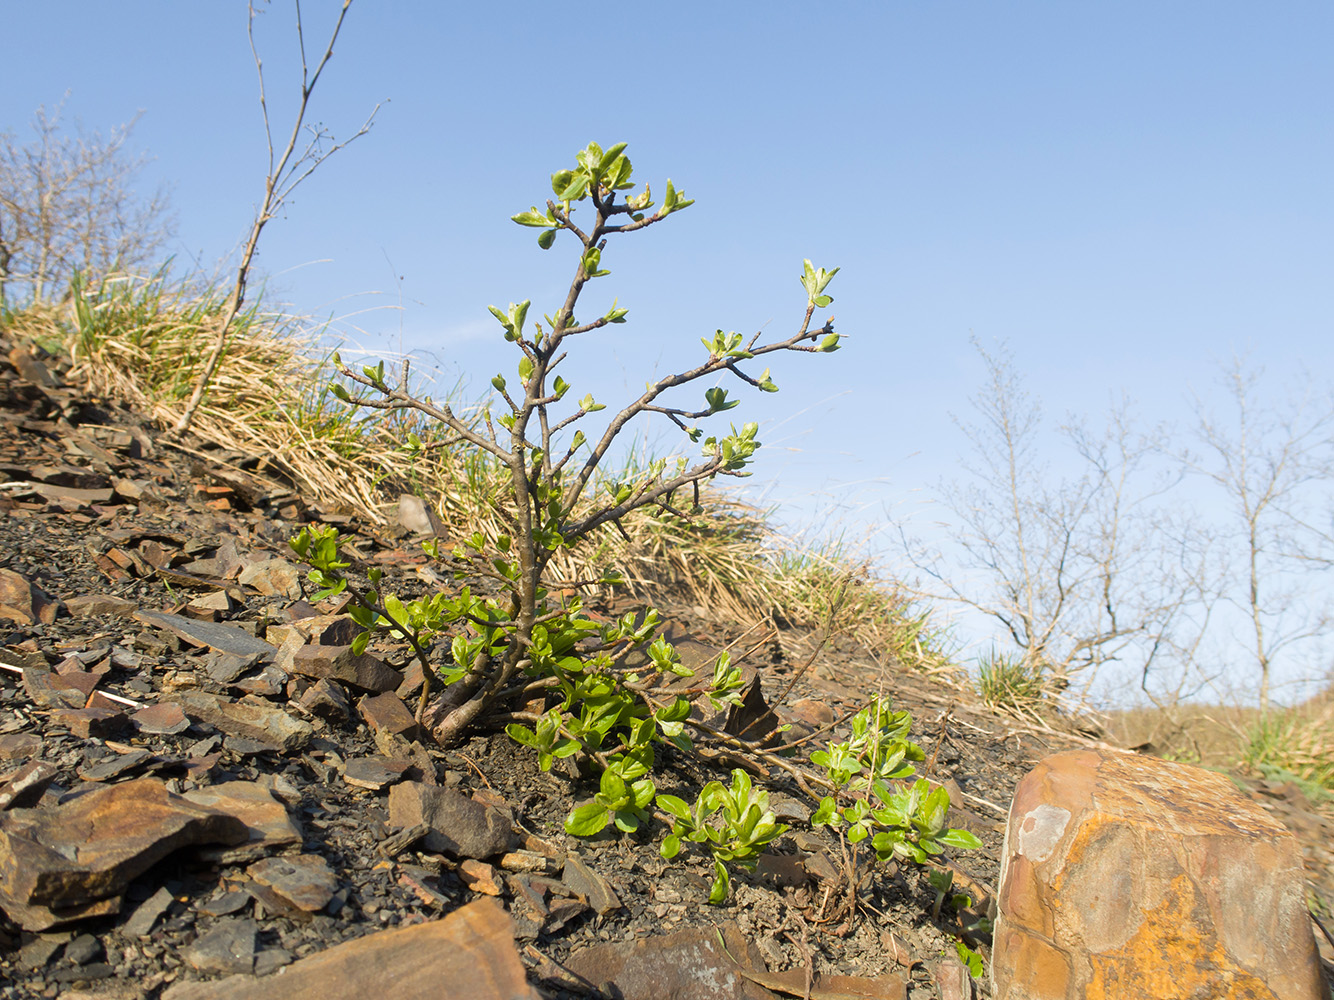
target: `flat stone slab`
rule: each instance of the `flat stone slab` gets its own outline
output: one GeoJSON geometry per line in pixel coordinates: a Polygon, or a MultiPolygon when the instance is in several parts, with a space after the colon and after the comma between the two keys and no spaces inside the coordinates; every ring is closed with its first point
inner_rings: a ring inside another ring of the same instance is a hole
{"type": "Polygon", "coordinates": [[[244,701],[234,702],[226,698],[198,691],[179,691],[172,697],[189,716],[203,720],[231,735],[252,739],[286,752],[298,750],[312,739],[315,730],[307,723],[294,718],[283,710],[244,701]]]}
{"type": "Polygon", "coordinates": [[[381,757],[350,758],[344,765],[344,781],[351,786],[378,791],[404,780],[407,773],[415,768],[414,764],[408,761],[393,760],[381,757]]]}
{"type": "Polygon", "coordinates": [[[424,824],[430,829],[421,842],[426,851],[447,852],[458,857],[481,859],[504,853],[513,849],[517,841],[511,825],[500,811],[473,800],[454,790],[408,780],[390,788],[388,806],[390,827],[409,828],[424,824]]]}
{"type": "Polygon", "coordinates": [[[53,623],[61,606],[60,602],[18,574],[8,569],[0,569],[0,618],[7,618],[22,624],[53,623]]]}
{"type": "Polygon", "coordinates": [[[204,621],[168,613],[141,610],[134,613],[133,618],[143,623],[166,629],[189,643],[240,656],[259,655],[270,658],[277,653],[277,648],[264,640],[257,638],[238,626],[204,621]]]}
{"type": "Polygon", "coordinates": [[[238,843],[248,838],[247,826],[235,817],[200,806],[168,791],[160,780],[145,778],[91,789],[58,805],[12,810],[0,816],[0,908],[27,930],[41,930],[100,911],[114,913],[120,906],[119,897],[130,881],[179,848],[203,843],[238,843]]]}
{"type": "Polygon", "coordinates": [[[79,617],[99,615],[126,616],[132,613],[138,606],[134,601],[109,595],[80,595],[66,599],[65,604],[72,615],[79,617]]]}
{"type": "Polygon", "coordinates": [[[767,1000],[775,995],[747,976],[737,960],[747,961],[749,968],[765,968],[757,950],[732,921],[717,927],[690,927],[668,934],[627,941],[593,945],[573,952],[563,964],[567,970],[585,981],[599,995],[612,995],[628,1000],[657,1000],[668,997],[684,1000],[767,1000]],[[608,994],[599,991],[603,984],[611,984],[616,992],[608,994]]]}
{"type": "Polygon", "coordinates": [[[271,790],[255,782],[245,781],[228,781],[185,792],[184,797],[197,805],[232,816],[244,823],[249,836],[245,842],[231,846],[202,847],[200,857],[222,863],[235,863],[261,857],[269,852],[302,843],[302,832],[291,817],[285,805],[275,797],[271,790]]]}
{"type": "Polygon", "coordinates": [[[1170,997],[1235,997],[1250,1000],[1322,1000],[1321,968],[1308,917],[1302,854],[1293,836],[1223,776],[1202,769],[1117,751],[1079,750],[1048,756],[1020,781],[1012,802],[1003,853],[992,967],[995,1000],[1159,1000],[1170,997]]]}
{"type": "Polygon", "coordinates": [[[539,994],[527,983],[525,969],[515,948],[511,921],[499,903],[488,899],[469,903],[440,920],[368,935],[297,961],[278,974],[262,978],[242,974],[211,982],[178,982],[163,993],[163,1000],[329,1000],[334,997],[390,997],[394,1000],[437,1000],[449,996],[466,996],[471,1000],[538,1000],[539,994]]]}
{"type": "Polygon", "coordinates": [[[328,678],[371,693],[394,691],[402,683],[403,675],[376,657],[364,653],[356,656],[350,646],[341,646],[310,644],[298,649],[292,659],[291,672],[314,678],[328,678]]]}
{"type": "Polygon", "coordinates": [[[295,856],[266,858],[249,866],[245,872],[258,887],[266,891],[257,894],[260,899],[275,910],[294,909],[310,913],[318,912],[328,904],[339,887],[338,880],[323,858],[316,855],[304,854],[295,856]]]}

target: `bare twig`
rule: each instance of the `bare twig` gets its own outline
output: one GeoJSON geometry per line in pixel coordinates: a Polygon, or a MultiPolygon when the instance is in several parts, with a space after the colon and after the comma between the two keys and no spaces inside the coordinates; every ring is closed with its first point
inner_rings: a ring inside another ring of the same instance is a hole
{"type": "Polygon", "coordinates": [[[244,304],[252,264],[264,226],[278,214],[293,191],[328,158],[369,131],[381,105],[377,104],[356,133],[346,140],[334,142],[326,149],[322,145],[332,137],[323,127],[317,128],[299,155],[295,152],[303,130],[310,99],[325,67],[333,55],[333,50],[352,0],[344,0],[325,50],[312,74],[307,62],[300,2],[295,2],[297,38],[301,57],[301,77],[300,100],[289,138],[281,153],[275,157],[274,139],[268,110],[263,66],[254,41],[255,4],[249,4],[248,35],[260,86],[259,98],[268,148],[269,169],[266,176],[264,194],[244,247],[231,291],[222,309],[213,346],[183,411],[171,429],[171,434],[178,437],[187,431],[220,362],[231,326],[244,304]]]}

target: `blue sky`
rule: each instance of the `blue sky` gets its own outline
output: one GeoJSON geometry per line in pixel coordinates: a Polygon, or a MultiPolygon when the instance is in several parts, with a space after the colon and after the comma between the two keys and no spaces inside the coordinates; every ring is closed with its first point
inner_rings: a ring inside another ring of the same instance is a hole
{"type": "MultiPolygon", "coordinates": [[[[831,357],[782,359],[773,367],[780,394],[745,401],[733,414],[762,421],[765,444],[754,478],[798,523],[872,525],[914,507],[940,478],[957,476],[964,445],[951,421],[983,375],[968,338],[1008,343],[1030,389],[1051,415],[1098,414],[1112,396],[1128,391],[1146,420],[1186,421],[1188,392],[1209,393],[1219,364],[1240,351],[1264,363],[1273,391],[1307,371],[1326,384],[1334,355],[1334,120],[1334,8],[1325,3],[1025,3],[631,4],[559,13],[549,3],[445,4],[357,0],[312,111],[337,135],[349,135],[377,102],[385,101],[371,133],[325,164],[265,233],[260,259],[276,295],[370,349],[433,352],[448,383],[465,373],[480,393],[492,373],[513,367],[485,306],[529,298],[549,312],[573,268],[568,245],[544,254],[507,216],[545,198],[548,177],[588,141],[629,141],[638,179],[660,189],[668,176],[698,203],[666,224],[609,246],[593,299],[629,306],[631,323],[593,342],[571,382],[610,402],[654,373],[691,362],[714,328],[782,333],[800,319],[800,260],[843,269],[830,289],[846,348],[831,357]]],[[[7,81],[0,93],[0,127],[20,131],[36,107],[68,96],[65,115],[102,130],[143,112],[134,143],[154,156],[145,178],[170,184],[179,216],[178,258],[210,269],[241,241],[262,186],[265,154],[243,2],[6,3],[7,81]]],[[[258,30],[274,121],[286,123],[295,89],[290,5],[275,2],[258,30]]],[[[322,48],[335,3],[306,4],[308,47],[322,48]]]]}

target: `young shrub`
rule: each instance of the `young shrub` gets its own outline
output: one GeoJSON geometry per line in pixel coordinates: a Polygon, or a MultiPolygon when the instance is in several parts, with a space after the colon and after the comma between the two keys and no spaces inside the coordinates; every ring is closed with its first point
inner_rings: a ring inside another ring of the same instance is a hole
{"type": "Polygon", "coordinates": [[[946,828],[945,822],[950,803],[949,794],[943,787],[932,788],[925,778],[893,791],[889,783],[910,777],[916,771],[910,762],[926,759],[921,747],[907,738],[911,727],[911,713],[893,710],[889,704],[873,696],[869,705],[853,718],[851,739],[842,743],[830,742],[826,749],[811,754],[811,762],[823,768],[835,793],[825,797],[811,819],[811,827],[828,826],[854,846],[868,838],[879,859],[906,858],[921,864],[947,847],[970,849],[982,846],[977,837],[966,830],[946,828]],[[839,795],[852,798],[851,805],[839,806],[839,795]]]}
{"type": "Polygon", "coordinates": [[[764,847],[787,830],[788,826],[777,823],[769,804],[767,792],[753,788],[749,777],[742,769],[733,769],[731,786],[714,781],[707,784],[698,797],[693,809],[679,797],[663,794],[657,796],[657,804],[673,818],[672,829],[661,845],[660,852],[664,858],[671,859],[678,854],[684,841],[706,844],[713,855],[715,872],[709,898],[711,904],[721,904],[728,897],[730,882],[726,862],[734,862],[749,871],[753,870],[764,847]]]}
{"type": "MultiPolygon", "coordinates": [[[[510,737],[534,749],[544,770],[558,757],[573,756],[600,775],[598,792],[567,817],[566,831],[583,837],[612,826],[629,833],[640,828],[656,795],[653,773],[657,746],[665,742],[689,752],[689,700],[660,690],[668,677],[690,675],[668,642],[655,638],[656,613],[605,624],[586,618],[579,597],[554,598],[551,586],[578,587],[610,580],[550,581],[552,558],[646,506],[684,520],[700,510],[700,486],[720,476],[742,477],[760,444],[754,422],[706,435],[699,423],[740,405],[722,386],[710,385],[693,405],[677,398],[691,384],[728,375],[760,392],[777,391],[768,367],[755,374],[750,362],[772,353],[833,353],[840,345],[831,320],[813,327],[815,313],[833,302],[826,289],[836,272],[803,263],[804,308],[790,334],[767,341],[721,330],[701,339],[704,351],[693,366],[650,382],[592,437],[578,425],[606,406],[565,379],[578,377],[571,355],[576,339],[626,322],[628,310],[615,302],[593,320],[581,321],[575,314],[588,285],[607,276],[607,243],[655,226],[693,204],[668,180],[659,205],[647,185],[636,193],[624,142],[605,149],[594,143],[577,153],[575,165],[551,175],[552,199],[512,217],[518,225],[539,229],[538,246],[547,251],[560,239],[573,241],[577,259],[568,292],[556,310],[530,323],[530,300],[490,310],[517,357],[514,372],[491,379],[497,398],[480,423],[457,416],[448,403],[412,395],[406,368],[393,380],[382,362],[353,370],[335,353],[334,366],[344,379],[330,390],[353,407],[421,413],[505,468],[507,482],[495,503],[506,532],[492,539],[478,532],[446,554],[428,542],[428,554],[451,561],[457,578],[480,574],[497,583],[500,597],[477,597],[468,590],[409,601],[380,593],[380,573],[372,568],[366,589],[349,582],[336,529],[306,528],[291,543],[323,595],[348,592],[353,616],[364,629],[359,649],[380,629],[406,640],[425,672],[452,686],[450,712],[431,727],[440,742],[456,741],[504,693],[521,684],[546,688],[559,704],[507,727],[510,737]],[[646,413],[666,417],[702,448],[699,459],[659,459],[613,482],[596,476],[623,429],[646,413]],[[626,653],[644,648],[648,663],[634,671],[624,668],[626,653]],[[435,670],[431,653],[448,646],[447,664],[435,670]]],[[[713,897],[726,897],[726,860],[751,865],[756,851],[781,831],[767,808],[767,795],[735,777],[730,788],[711,782],[692,813],[696,825],[678,835],[708,839],[721,873],[713,897]]],[[[737,701],[742,673],[723,655],[703,691],[718,705],[737,701]]],[[[424,690],[417,718],[427,717],[428,691],[424,690]]]]}

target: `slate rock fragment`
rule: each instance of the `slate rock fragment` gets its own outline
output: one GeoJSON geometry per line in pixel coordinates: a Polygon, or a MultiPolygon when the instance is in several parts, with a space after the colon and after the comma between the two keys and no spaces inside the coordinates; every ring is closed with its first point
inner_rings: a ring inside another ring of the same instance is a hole
{"type": "Polygon", "coordinates": [[[294,600],[300,599],[302,595],[300,571],[292,564],[282,558],[271,558],[251,565],[242,571],[237,579],[240,584],[251,587],[264,596],[279,596],[294,600]]]}
{"type": "Polygon", "coordinates": [[[88,782],[108,782],[149,765],[154,759],[153,754],[148,750],[141,748],[135,748],[126,753],[109,755],[96,762],[79,767],[76,772],[81,779],[88,782]]]}
{"type": "Polygon", "coordinates": [[[34,807],[39,803],[43,795],[58,774],[57,768],[45,761],[30,761],[13,774],[0,788],[0,811],[14,809],[34,807]]]}
{"type": "Polygon", "coordinates": [[[199,806],[231,816],[243,823],[247,831],[247,840],[227,846],[218,845],[202,847],[198,851],[202,858],[221,863],[234,863],[253,860],[274,851],[302,842],[302,833],[283,803],[276,798],[271,790],[256,782],[238,780],[225,782],[185,792],[184,797],[199,806]]]}
{"type": "Polygon", "coordinates": [[[174,735],[184,732],[190,725],[189,719],[178,704],[170,702],[160,702],[144,708],[132,714],[130,720],[137,730],[143,733],[158,735],[174,735]]]}
{"type": "Polygon", "coordinates": [[[229,974],[250,973],[254,968],[258,927],[256,921],[250,918],[228,918],[219,921],[184,950],[183,957],[195,969],[202,972],[229,974]]]}
{"type": "Polygon", "coordinates": [[[294,910],[312,913],[322,910],[330,901],[339,887],[338,880],[323,858],[311,853],[292,856],[266,858],[249,866],[245,872],[255,883],[247,889],[269,908],[279,912],[294,910]]]}
{"type": "Polygon", "coordinates": [[[93,913],[115,913],[119,907],[119,896],[131,880],[177,849],[198,844],[243,842],[249,835],[244,823],[234,817],[204,808],[168,791],[160,780],[147,778],[92,788],[57,805],[0,813],[0,905],[12,920],[29,930],[42,930],[93,913]]]}
{"type": "Polygon", "coordinates": [[[349,759],[344,766],[344,779],[347,784],[356,787],[379,791],[404,779],[409,771],[416,771],[415,765],[410,762],[392,760],[379,757],[361,757],[349,759]]]}
{"type": "Polygon", "coordinates": [[[458,857],[482,859],[510,851],[518,843],[510,823],[499,810],[478,803],[456,791],[415,781],[407,781],[391,787],[389,798],[389,819],[391,828],[408,828],[423,824],[429,827],[429,831],[421,840],[421,848],[428,851],[449,853],[458,857]]]}
{"type": "Polygon", "coordinates": [[[213,916],[220,916],[234,914],[245,908],[250,902],[252,897],[248,893],[241,891],[229,891],[199,904],[196,908],[201,912],[213,916]]]}
{"type": "Polygon", "coordinates": [[[412,741],[420,738],[420,729],[412,713],[398,696],[392,691],[386,691],[380,694],[364,696],[357,704],[359,713],[375,734],[386,732],[412,741]]]}
{"type": "Polygon", "coordinates": [[[275,647],[238,626],[230,624],[207,622],[169,613],[148,611],[137,611],[133,616],[137,621],[164,629],[196,646],[204,646],[217,651],[243,656],[254,654],[270,658],[278,651],[275,647]]]}
{"type": "Polygon", "coordinates": [[[86,708],[82,709],[60,709],[53,712],[51,718],[53,724],[66,727],[75,735],[84,739],[103,739],[117,735],[129,725],[129,720],[123,711],[112,708],[86,708]]]}
{"type": "Polygon", "coordinates": [[[264,978],[240,975],[212,982],[176,982],[163,993],[163,1000],[328,1000],[332,997],[382,996],[391,982],[393,1000],[438,1000],[452,984],[465,984],[468,1000],[538,1000],[539,994],[527,984],[525,969],[514,946],[510,921],[502,906],[490,899],[473,902],[438,920],[399,929],[382,931],[345,943],[292,963],[279,975],[264,978]]]}
{"type": "Polygon", "coordinates": [[[336,724],[346,723],[351,715],[351,708],[346,695],[338,684],[325,678],[321,678],[304,691],[298,700],[298,704],[313,715],[336,724]]]}
{"type": "Polygon", "coordinates": [[[562,884],[585,899],[592,908],[602,915],[621,909],[622,903],[610,885],[604,878],[594,871],[577,854],[570,854],[566,860],[562,877],[562,884]]]}
{"type": "Polygon", "coordinates": [[[573,952],[563,965],[595,991],[608,984],[622,1000],[659,1000],[664,997],[693,1000],[768,1000],[776,995],[744,975],[734,956],[748,959],[753,968],[764,969],[763,961],[734,922],[717,927],[691,927],[671,934],[591,946],[573,952]]]}
{"type": "Polygon", "coordinates": [[[59,601],[14,571],[0,568],[0,619],[9,619],[23,625],[42,624],[52,624],[63,607],[59,601]]]}
{"type": "Polygon", "coordinates": [[[100,941],[91,934],[80,934],[72,939],[66,946],[64,954],[65,959],[78,966],[84,966],[105,956],[105,951],[100,941]]]}
{"type": "Polygon", "coordinates": [[[265,704],[256,704],[247,700],[235,702],[219,696],[197,691],[180,691],[173,696],[188,715],[206,722],[229,734],[257,740],[285,752],[297,751],[312,739],[314,731],[308,723],[295,719],[285,711],[265,704]]]}
{"type": "Polygon", "coordinates": [[[371,693],[394,691],[402,682],[402,674],[371,654],[355,655],[350,646],[335,646],[311,644],[297,650],[291,664],[291,672],[314,678],[328,678],[371,693]]]}
{"type": "Polygon", "coordinates": [[[0,736],[0,761],[9,761],[26,758],[34,758],[41,753],[43,744],[40,737],[31,733],[7,733],[0,736]]]}
{"type": "Polygon", "coordinates": [[[23,682],[26,695],[37,706],[51,709],[84,707],[88,697],[80,689],[66,682],[62,676],[46,668],[28,667],[23,669],[23,682]]]}
{"type": "Polygon", "coordinates": [[[170,891],[164,887],[159,887],[149,898],[140,903],[125,923],[120,926],[119,930],[122,935],[128,938],[143,937],[149,935],[157,922],[167,911],[174,899],[170,891]]]}
{"type": "Polygon", "coordinates": [[[230,684],[247,672],[257,666],[261,659],[262,654],[254,653],[243,655],[214,650],[209,653],[205,668],[210,679],[221,685],[230,684]]]}

